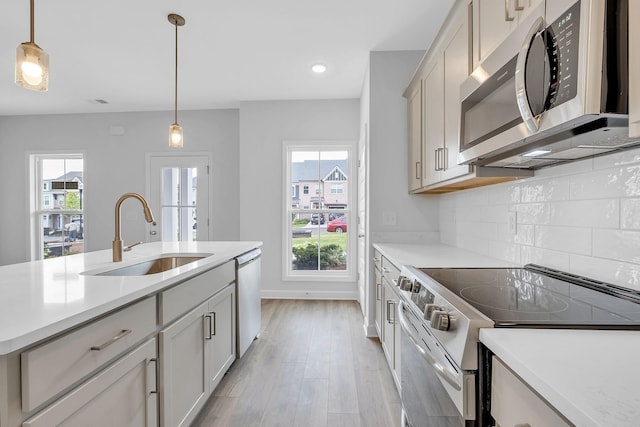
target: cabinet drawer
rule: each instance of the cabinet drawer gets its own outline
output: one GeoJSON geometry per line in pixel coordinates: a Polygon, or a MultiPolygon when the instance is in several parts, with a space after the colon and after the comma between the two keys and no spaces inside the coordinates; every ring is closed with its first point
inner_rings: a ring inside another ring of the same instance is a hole
{"type": "Polygon", "coordinates": [[[157,408],[156,363],[150,363],[156,361],[156,340],[152,339],[129,353],[107,368],[23,423],[22,427],[76,426],[80,427],[101,425],[139,427],[157,426],[157,408]]]}
{"type": "Polygon", "coordinates": [[[160,306],[160,324],[165,325],[192,309],[235,280],[235,261],[229,261],[229,262],[199,275],[161,293],[160,306]]]}
{"type": "Polygon", "coordinates": [[[156,309],[155,298],[151,297],[118,311],[58,338],[52,340],[21,354],[22,407],[25,412],[31,411],[52,397],[106,364],[156,330],[156,309]]]}
{"type": "Polygon", "coordinates": [[[571,425],[549,405],[531,389],[496,357],[494,356],[492,360],[491,399],[491,414],[494,418],[498,426],[514,426],[518,425],[567,427],[571,425]]]}
{"type": "Polygon", "coordinates": [[[396,284],[400,274],[400,270],[385,257],[382,257],[382,271],[384,279],[390,284],[388,285],[396,286],[396,284]]]}

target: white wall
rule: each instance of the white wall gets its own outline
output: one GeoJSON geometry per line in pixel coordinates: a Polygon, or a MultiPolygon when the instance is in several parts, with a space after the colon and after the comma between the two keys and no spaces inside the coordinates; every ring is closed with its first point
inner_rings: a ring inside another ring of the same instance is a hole
{"type": "Polygon", "coordinates": [[[640,291],[640,150],[637,149],[536,171],[536,176],[516,183],[508,183],[442,195],[440,210],[442,242],[520,264],[535,263],[635,289],[640,291]],[[517,221],[516,235],[509,233],[508,212],[515,212],[517,221]]]}
{"type": "Polygon", "coordinates": [[[356,298],[356,282],[299,282],[282,280],[283,251],[282,247],[284,202],[283,197],[288,197],[288,192],[283,193],[283,176],[285,169],[283,151],[283,141],[315,141],[328,140],[357,141],[359,134],[359,100],[300,101],[267,101],[242,103],[240,109],[240,160],[239,164],[240,200],[240,240],[263,240],[262,282],[263,296],[289,298],[295,297],[310,298],[356,298]]]}
{"type": "MultiPolygon", "coordinates": [[[[86,250],[91,251],[110,248],[114,235],[114,205],[119,196],[127,192],[145,193],[146,183],[145,152],[169,152],[167,141],[168,129],[173,120],[173,112],[24,116],[0,116],[0,194],[5,206],[0,212],[0,265],[26,261],[28,238],[27,196],[29,192],[26,167],[26,153],[65,150],[85,152],[86,226],[86,250]],[[112,125],[123,126],[127,132],[122,136],[111,136],[108,129],[112,125]]],[[[176,153],[211,152],[213,159],[210,185],[213,189],[212,240],[237,240],[239,236],[238,135],[238,110],[181,111],[179,120],[185,131],[185,148],[171,151],[176,153]]],[[[146,235],[141,206],[135,200],[123,203],[123,220],[122,235],[125,242],[146,241],[146,235]]]]}

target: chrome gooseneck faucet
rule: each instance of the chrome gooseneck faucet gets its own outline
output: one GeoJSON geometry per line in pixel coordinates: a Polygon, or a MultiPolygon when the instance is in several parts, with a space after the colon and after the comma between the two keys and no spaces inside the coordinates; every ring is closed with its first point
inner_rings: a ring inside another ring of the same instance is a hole
{"type": "Polygon", "coordinates": [[[115,206],[115,235],[112,246],[113,258],[113,262],[121,262],[123,254],[123,243],[121,239],[121,222],[120,218],[121,214],[121,206],[124,201],[129,198],[136,198],[142,203],[145,217],[145,220],[149,223],[155,223],[150,207],[144,197],[137,193],[126,193],[119,198],[115,206]]]}

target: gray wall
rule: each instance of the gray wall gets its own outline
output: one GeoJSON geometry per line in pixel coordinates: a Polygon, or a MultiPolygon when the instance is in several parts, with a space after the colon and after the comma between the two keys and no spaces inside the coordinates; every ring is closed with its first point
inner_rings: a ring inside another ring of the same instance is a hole
{"type": "MultiPolygon", "coordinates": [[[[5,209],[0,210],[0,265],[22,262],[28,260],[28,218],[25,212],[29,195],[26,155],[30,152],[54,152],[62,150],[72,150],[85,152],[86,224],[86,251],[110,248],[114,233],[114,204],[119,196],[127,192],[146,193],[146,152],[170,152],[186,154],[192,152],[210,152],[213,160],[210,182],[213,200],[212,227],[210,234],[212,240],[237,240],[239,236],[238,135],[238,110],[181,111],[180,121],[185,133],[185,148],[171,151],[167,145],[168,129],[173,120],[173,112],[167,112],[24,116],[0,116],[0,170],[1,194],[5,209]],[[113,125],[123,126],[127,132],[122,136],[111,136],[108,129],[113,125]]],[[[141,207],[135,202],[128,201],[123,204],[123,239],[127,242],[146,241],[145,227],[141,207]]]]}
{"type": "Polygon", "coordinates": [[[439,226],[438,197],[418,196],[408,194],[408,166],[407,101],[402,95],[418,65],[423,55],[423,51],[396,51],[394,52],[374,52],[370,53],[369,119],[370,171],[370,234],[373,242],[391,242],[395,241],[412,242],[437,241],[439,226]],[[395,215],[395,224],[387,220],[395,215]]]}
{"type": "Polygon", "coordinates": [[[285,170],[283,148],[283,141],[319,141],[326,140],[357,141],[359,134],[359,100],[354,100],[246,102],[240,105],[240,239],[245,240],[256,240],[263,241],[262,283],[263,295],[268,297],[337,298],[356,298],[356,283],[334,282],[299,282],[282,280],[283,250],[283,215],[284,211],[283,188],[285,170]]]}

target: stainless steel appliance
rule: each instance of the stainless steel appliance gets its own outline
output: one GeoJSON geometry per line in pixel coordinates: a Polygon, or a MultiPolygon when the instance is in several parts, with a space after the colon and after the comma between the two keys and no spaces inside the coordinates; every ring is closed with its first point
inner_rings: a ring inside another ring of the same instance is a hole
{"type": "Polygon", "coordinates": [[[241,255],[236,259],[237,275],[237,358],[242,357],[259,333],[261,325],[261,249],[256,249],[241,255]]]}
{"type": "Polygon", "coordinates": [[[485,327],[541,328],[640,329],[640,293],[610,284],[535,265],[528,265],[523,268],[470,269],[466,268],[428,269],[403,267],[398,283],[403,299],[398,308],[402,331],[401,364],[401,395],[404,423],[413,427],[432,426],[494,426],[490,413],[490,352],[478,341],[479,329],[485,327]]]}
{"type": "Polygon", "coordinates": [[[602,154],[640,144],[640,138],[628,138],[628,52],[634,48],[628,46],[628,0],[544,0],[519,22],[517,27],[508,37],[471,75],[462,85],[460,148],[459,163],[483,166],[534,169],[558,163],[602,154]]]}

